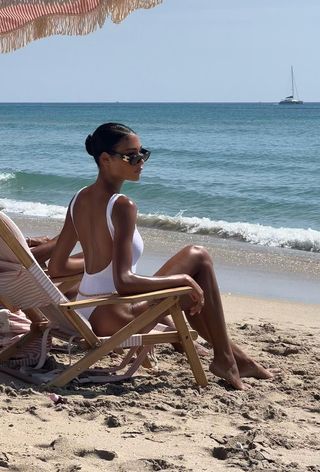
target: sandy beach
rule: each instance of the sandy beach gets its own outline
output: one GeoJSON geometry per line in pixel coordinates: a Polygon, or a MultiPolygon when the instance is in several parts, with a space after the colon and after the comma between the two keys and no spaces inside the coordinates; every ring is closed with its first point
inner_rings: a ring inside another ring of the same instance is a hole
{"type": "MultiPolygon", "coordinates": [[[[0,470],[64,472],[108,470],[116,472],[145,471],[246,471],[265,470],[285,472],[319,471],[320,457],[319,380],[320,342],[320,304],[315,287],[319,279],[319,255],[295,251],[275,250],[271,251],[247,245],[245,250],[238,244],[210,240],[209,249],[215,260],[222,290],[226,318],[232,338],[266,367],[277,370],[273,380],[244,379],[247,389],[242,392],[235,391],[208,372],[208,358],[202,361],[208,374],[209,386],[201,389],[196,386],[184,356],[173,351],[171,346],[159,348],[159,371],[152,374],[142,368],[134,379],[120,384],[96,385],[81,385],[74,382],[66,388],[55,390],[66,402],[57,405],[48,397],[52,390],[31,386],[1,374],[0,390],[1,428],[0,470]],[[282,297],[272,288],[283,283],[282,297]],[[243,276],[247,282],[249,295],[242,287],[243,276]],[[225,285],[230,274],[231,285],[225,285]]],[[[156,265],[183,243],[194,240],[198,244],[207,242],[205,237],[167,233],[162,237],[148,229],[143,229],[146,245],[146,256],[141,270],[151,273],[156,265]]],[[[55,233],[58,223],[35,224],[16,219],[26,234],[55,233]]],[[[67,362],[63,354],[55,354],[56,360],[67,362]]]]}

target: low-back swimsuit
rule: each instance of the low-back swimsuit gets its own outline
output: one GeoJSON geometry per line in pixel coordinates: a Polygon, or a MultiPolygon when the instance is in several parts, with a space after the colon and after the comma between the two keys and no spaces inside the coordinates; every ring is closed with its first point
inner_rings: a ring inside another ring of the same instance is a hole
{"type": "MultiPolygon", "coordinates": [[[[78,294],[76,300],[82,300],[87,298],[91,298],[96,296],[109,295],[116,292],[113,276],[112,260],[105,268],[98,272],[92,274],[85,271],[79,287],[78,294]]],[[[132,272],[135,273],[137,263],[143,252],[143,240],[136,226],[135,228],[132,243],[132,272]]],[[[124,195],[122,194],[113,194],[108,203],[106,209],[106,228],[108,228],[112,241],[114,238],[114,227],[112,221],[112,212],[114,204],[119,197],[124,195]]],[[[95,307],[87,307],[77,310],[87,319],[89,319],[95,307]]],[[[77,198],[82,189],[74,196],[70,206],[70,214],[73,222],[74,222],[73,213],[74,206],[77,198]]]]}

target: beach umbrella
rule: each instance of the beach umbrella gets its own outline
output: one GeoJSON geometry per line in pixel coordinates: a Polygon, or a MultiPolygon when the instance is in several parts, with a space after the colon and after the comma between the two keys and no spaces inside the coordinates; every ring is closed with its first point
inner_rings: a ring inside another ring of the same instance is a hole
{"type": "Polygon", "coordinates": [[[114,23],[119,23],[135,10],[142,8],[151,8],[161,3],[163,0],[0,0],[0,52],[11,52],[26,45],[31,41],[53,35],[84,35],[94,31],[98,26],[102,27],[108,16],[114,23]]]}

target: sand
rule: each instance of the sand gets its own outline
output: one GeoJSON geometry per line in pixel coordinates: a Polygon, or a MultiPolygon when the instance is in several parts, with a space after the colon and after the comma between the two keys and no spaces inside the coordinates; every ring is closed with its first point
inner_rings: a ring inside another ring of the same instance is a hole
{"type": "MultiPolygon", "coordinates": [[[[55,405],[48,395],[53,392],[28,385],[2,374],[0,387],[1,429],[0,470],[20,471],[89,472],[98,470],[120,472],[161,471],[252,471],[259,470],[286,471],[319,471],[320,457],[320,394],[319,387],[320,335],[320,306],[224,295],[223,299],[230,333],[234,339],[267,367],[280,369],[273,380],[245,379],[247,390],[242,392],[235,391],[208,372],[209,386],[203,389],[196,386],[184,356],[173,351],[170,346],[159,349],[159,372],[154,375],[143,369],[134,379],[117,384],[99,385],[80,385],[74,382],[67,388],[55,390],[67,403],[55,405]]],[[[207,372],[208,359],[202,359],[207,372]]]]}
{"type": "MultiPolygon", "coordinates": [[[[241,392],[234,390],[208,372],[209,357],[201,359],[209,378],[209,387],[200,388],[196,385],[184,355],[177,353],[169,346],[158,348],[159,371],[153,374],[142,368],[132,380],[116,384],[85,385],[74,382],[64,389],[54,389],[66,403],[55,404],[49,397],[53,390],[32,386],[0,373],[0,470],[25,472],[46,471],[50,472],[101,471],[125,472],[156,471],[180,472],[197,471],[262,471],[287,472],[320,471],[320,393],[319,389],[320,335],[320,311],[318,283],[320,270],[319,255],[293,251],[263,249],[218,241],[209,245],[209,249],[218,268],[225,268],[232,281],[232,287],[222,284],[224,305],[229,331],[233,339],[266,367],[277,370],[273,380],[244,379],[247,389],[241,392]]],[[[147,237],[146,256],[141,269],[150,274],[168,256],[185,243],[206,244],[206,238],[187,235],[154,232],[148,229],[143,231],[147,237]]],[[[32,224],[21,221],[25,234],[54,234],[58,223],[32,224]]],[[[53,354],[57,362],[68,362],[64,354],[53,354]]],[[[108,357],[103,363],[107,365],[115,359],[108,357]]]]}

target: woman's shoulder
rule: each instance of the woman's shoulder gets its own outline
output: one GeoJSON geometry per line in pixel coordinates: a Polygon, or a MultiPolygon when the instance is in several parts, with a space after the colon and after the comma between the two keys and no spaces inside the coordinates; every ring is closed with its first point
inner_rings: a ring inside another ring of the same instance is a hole
{"type": "Polygon", "coordinates": [[[116,198],[115,197],[114,208],[117,211],[124,212],[128,212],[137,211],[137,206],[135,202],[130,198],[127,196],[123,194],[115,194],[116,198]]]}
{"type": "Polygon", "coordinates": [[[131,225],[131,224],[135,225],[137,217],[137,207],[134,201],[125,195],[121,194],[115,201],[113,206],[112,213],[112,219],[115,224],[123,225],[125,223],[131,225]]]}
{"type": "Polygon", "coordinates": [[[69,204],[69,208],[72,220],[73,218],[73,214],[74,208],[76,201],[79,201],[79,197],[80,193],[82,196],[83,194],[87,189],[89,187],[83,187],[74,194],[69,204]]]}
{"type": "Polygon", "coordinates": [[[72,197],[69,204],[74,205],[75,202],[78,198],[80,194],[82,195],[86,193],[87,193],[89,187],[85,186],[86,187],[83,187],[77,191],[76,192],[72,197]]]}
{"type": "Polygon", "coordinates": [[[112,205],[107,205],[107,219],[110,230],[110,223],[111,223],[115,232],[119,232],[116,234],[130,234],[130,231],[136,227],[137,217],[137,209],[136,205],[130,198],[125,195],[121,194],[122,195],[117,194],[117,199],[115,195],[110,198],[114,199],[112,205]]]}

